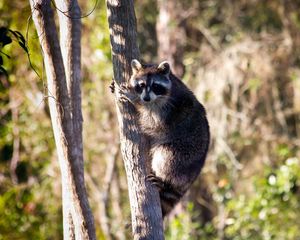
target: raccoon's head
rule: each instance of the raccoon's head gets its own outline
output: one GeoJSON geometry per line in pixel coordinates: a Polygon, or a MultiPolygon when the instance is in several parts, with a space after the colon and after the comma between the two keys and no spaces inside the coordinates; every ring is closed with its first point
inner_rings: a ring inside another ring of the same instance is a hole
{"type": "Polygon", "coordinates": [[[131,63],[132,70],[133,74],[130,81],[131,85],[136,93],[140,98],[141,102],[146,104],[149,103],[149,104],[160,101],[166,98],[170,93],[171,88],[172,84],[169,77],[170,72],[170,68],[169,64],[165,61],[157,65],[142,65],[138,60],[134,59],[131,63]]]}

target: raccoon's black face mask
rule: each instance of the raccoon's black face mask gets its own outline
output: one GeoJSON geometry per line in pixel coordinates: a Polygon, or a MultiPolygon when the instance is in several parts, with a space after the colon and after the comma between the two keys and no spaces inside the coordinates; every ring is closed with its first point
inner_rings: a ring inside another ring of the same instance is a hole
{"type": "Polygon", "coordinates": [[[137,78],[136,81],[134,88],[136,93],[139,95],[142,101],[147,102],[153,101],[157,99],[158,97],[167,95],[170,90],[171,86],[171,84],[170,80],[163,76],[161,76],[154,74],[148,74],[146,77],[142,78],[137,78]]]}
{"type": "Polygon", "coordinates": [[[170,68],[168,62],[163,62],[157,66],[153,65],[144,65],[140,64],[137,60],[133,60],[131,64],[132,65],[133,75],[131,82],[134,88],[135,92],[139,95],[142,102],[152,102],[161,97],[166,96],[170,92],[171,86],[171,82],[169,78],[170,68]]]}

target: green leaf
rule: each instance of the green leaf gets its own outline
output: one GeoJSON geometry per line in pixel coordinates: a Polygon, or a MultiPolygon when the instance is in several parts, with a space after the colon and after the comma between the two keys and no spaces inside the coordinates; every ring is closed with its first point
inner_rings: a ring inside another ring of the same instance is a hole
{"type": "Polygon", "coordinates": [[[0,73],[2,73],[6,75],[7,77],[8,75],[8,74],[6,70],[1,66],[0,67],[0,73]]]}
{"type": "Polygon", "coordinates": [[[19,41],[19,44],[23,49],[26,53],[28,53],[28,49],[24,43],[19,41]]]}
{"type": "Polygon", "coordinates": [[[4,55],[8,58],[10,59],[10,56],[5,53],[1,51],[0,50],[0,54],[4,55]]]}
{"type": "Polygon", "coordinates": [[[9,32],[14,35],[14,36],[18,41],[19,44],[23,49],[27,54],[28,52],[28,48],[26,46],[26,41],[24,37],[19,31],[15,31],[8,29],[9,32]]]}
{"type": "Polygon", "coordinates": [[[15,31],[15,33],[19,36],[19,40],[25,44],[26,42],[25,38],[24,37],[19,31],[15,31]]]}
{"type": "Polygon", "coordinates": [[[5,27],[1,27],[0,30],[0,47],[2,48],[6,45],[11,43],[12,41],[11,37],[10,37],[7,35],[8,31],[9,30],[5,27]]]}

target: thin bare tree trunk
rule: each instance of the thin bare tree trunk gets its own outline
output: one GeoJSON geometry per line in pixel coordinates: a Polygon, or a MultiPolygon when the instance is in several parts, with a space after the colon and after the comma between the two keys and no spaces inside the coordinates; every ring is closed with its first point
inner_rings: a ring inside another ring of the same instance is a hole
{"type": "MultiPolygon", "coordinates": [[[[84,170],[83,163],[82,121],[83,121],[81,109],[81,33],[81,12],[76,0],[55,0],[57,11],[59,17],[60,37],[60,43],[64,65],[69,96],[71,96],[71,109],[74,132],[75,138],[75,145],[80,149],[76,152],[78,161],[76,164],[78,164],[80,173],[78,177],[84,177],[83,168],[84,170]]],[[[63,225],[72,225],[72,218],[70,218],[70,209],[67,204],[64,204],[64,215],[69,216],[63,219],[67,222],[63,225]]],[[[70,200],[70,196],[68,196],[68,192],[64,192],[63,196],[65,200],[62,201],[67,202],[70,200]]],[[[68,236],[68,229],[64,229],[64,235],[68,236]]],[[[80,179],[83,184],[85,179],[80,179]]],[[[91,211],[87,214],[91,215],[91,211]]]]}
{"type": "Polygon", "coordinates": [[[184,27],[184,22],[185,18],[184,16],[183,1],[177,0],[157,0],[157,2],[159,13],[157,19],[156,30],[157,34],[158,46],[158,51],[157,51],[159,59],[163,60],[167,60],[172,66],[173,70],[177,76],[181,77],[184,75],[185,69],[183,63],[183,58],[184,48],[186,40],[186,35],[184,27]]]}
{"type": "Polygon", "coordinates": [[[113,210],[113,214],[114,218],[113,217],[111,225],[116,226],[118,226],[114,228],[115,232],[115,235],[118,240],[124,240],[126,239],[125,232],[125,226],[123,226],[122,221],[123,219],[124,221],[124,215],[122,211],[121,204],[121,194],[120,177],[119,175],[118,170],[114,172],[114,174],[111,185],[111,201],[112,199],[111,205],[113,210]]]}
{"type": "Polygon", "coordinates": [[[19,122],[18,124],[19,118],[19,104],[18,102],[13,95],[14,90],[10,88],[9,98],[10,96],[10,107],[12,116],[12,120],[14,124],[13,133],[13,154],[11,159],[10,168],[10,173],[13,184],[17,184],[18,182],[18,177],[16,172],[18,164],[20,160],[20,135],[19,122]]]}
{"type": "MultiPolygon", "coordinates": [[[[102,189],[100,189],[95,180],[89,175],[87,175],[87,181],[93,195],[92,199],[96,199],[95,200],[99,206],[96,215],[98,216],[98,220],[101,226],[101,228],[106,240],[115,239],[111,229],[112,222],[110,222],[109,213],[109,203],[110,199],[109,192],[110,192],[114,174],[117,156],[119,151],[117,146],[113,146],[110,156],[107,156],[106,167],[106,172],[104,178],[104,182],[102,185],[102,189]]],[[[118,230],[122,227],[118,225],[118,230]]],[[[115,209],[113,206],[112,210],[115,211],[115,209]]]]}
{"type": "MultiPolygon", "coordinates": [[[[164,239],[163,232],[162,216],[158,192],[150,183],[146,181],[146,155],[147,149],[145,149],[147,145],[145,140],[140,133],[137,120],[137,114],[133,105],[129,103],[117,103],[117,112],[120,131],[121,147],[127,178],[131,210],[133,239],[153,239],[157,240],[164,239]]],[[[139,58],[139,50],[137,44],[136,21],[134,10],[133,0],[107,0],[107,10],[112,51],[114,76],[115,80],[117,84],[128,82],[131,74],[131,69],[130,64],[132,59],[139,58]]]]}
{"type": "Polygon", "coordinates": [[[115,146],[111,148],[111,153],[110,157],[107,157],[106,171],[104,179],[103,187],[101,197],[102,197],[100,207],[100,212],[99,217],[101,224],[102,229],[105,234],[106,235],[108,240],[113,238],[109,221],[108,213],[109,208],[108,204],[109,200],[110,200],[109,195],[110,190],[115,169],[116,161],[118,153],[118,148],[119,147],[115,146]]]}
{"type": "Polygon", "coordinates": [[[76,21],[80,15],[80,10],[75,0],[64,2],[69,15],[60,18],[61,26],[65,27],[66,35],[61,37],[61,42],[71,44],[69,45],[62,45],[65,50],[63,56],[60,48],[50,0],[30,0],[33,20],[35,24],[44,55],[44,59],[47,78],[48,98],[52,124],[58,155],[62,177],[64,225],[64,239],[96,239],[95,233],[93,216],[89,207],[84,181],[83,167],[82,138],[82,123],[81,108],[80,85],[80,22],[76,21]]]}

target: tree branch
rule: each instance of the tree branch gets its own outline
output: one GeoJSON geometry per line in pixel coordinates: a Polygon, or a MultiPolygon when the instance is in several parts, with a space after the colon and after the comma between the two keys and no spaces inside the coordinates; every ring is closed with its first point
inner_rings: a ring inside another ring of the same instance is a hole
{"type": "Polygon", "coordinates": [[[13,154],[11,159],[10,168],[10,172],[11,178],[13,183],[16,184],[18,183],[18,177],[16,172],[18,164],[20,160],[20,135],[19,122],[18,124],[19,118],[19,112],[18,105],[20,104],[15,104],[16,101],[12,93],[13,90],[10,90],[10,105],[12,117],[13,125],[14,123],[13,134],[13,154]]]}

